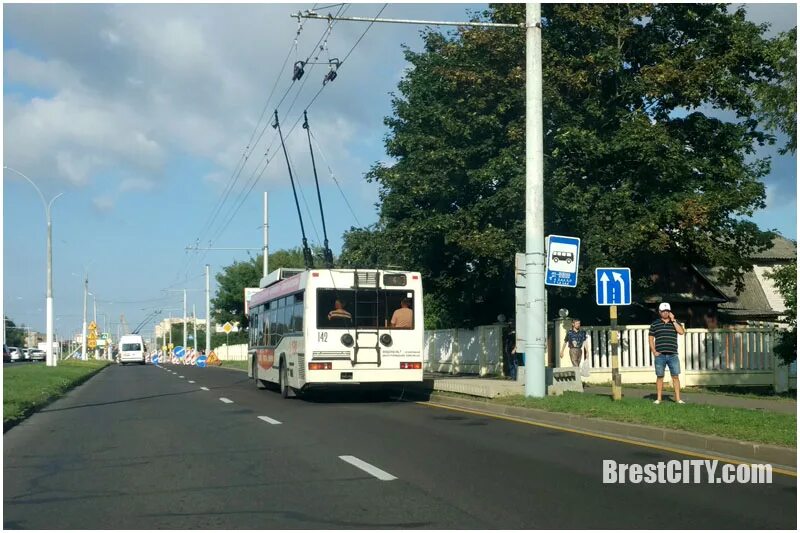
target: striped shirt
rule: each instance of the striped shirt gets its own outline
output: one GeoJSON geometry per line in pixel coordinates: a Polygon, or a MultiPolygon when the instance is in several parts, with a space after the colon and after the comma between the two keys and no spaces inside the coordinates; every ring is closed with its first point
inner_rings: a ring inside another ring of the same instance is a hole
{"type": "Polygon", "coordinates": [[[677,332],[674,325],[670,322],[664,322],[660,319],[653,322],[650,326],[649,335],[655,338],[655,350],[660,354],[678,354],[678,349],[677,332]]]}

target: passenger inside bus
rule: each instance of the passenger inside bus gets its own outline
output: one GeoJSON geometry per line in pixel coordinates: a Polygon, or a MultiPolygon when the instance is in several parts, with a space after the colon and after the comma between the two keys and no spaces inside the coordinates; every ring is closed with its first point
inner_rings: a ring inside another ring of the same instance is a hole
{"type": "Polygon", "coordinates": [[[403,298],[401,301],[401,307],[394,311],[391,320],[391,327],[398,329],[412,329],[413,325],[413,312],[410,307],[411,301],[407,298],[403,298]]]}
{"type": "Polygon", "coordinates": [[[337,298],[334,304],[334,309],[328,313],[328,320],[352,320],[352,316],[348,311],[344,309],[344,305],[342,301],[337,298]]]}

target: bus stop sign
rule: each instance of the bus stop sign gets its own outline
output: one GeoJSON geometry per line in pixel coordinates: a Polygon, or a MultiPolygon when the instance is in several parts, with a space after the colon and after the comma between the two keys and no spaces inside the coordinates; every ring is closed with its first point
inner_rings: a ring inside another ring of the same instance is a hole
{"type": "Polygon", "coordinates": [[[580,238],[555,235],[550,235],[547,239],[547,255],[545,279],[545,285],[571,287],[573,288],[577,286],[577,277],[579,260],[580,238]]]}

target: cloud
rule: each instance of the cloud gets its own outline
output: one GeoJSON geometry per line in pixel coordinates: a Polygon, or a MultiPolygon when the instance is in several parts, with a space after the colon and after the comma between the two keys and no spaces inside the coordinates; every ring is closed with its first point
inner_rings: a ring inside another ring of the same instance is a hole
{"type": "Polygon", "coordinates": [[[92,204],[96,210],[102,213],[107,213],[113,210],[115,205],[115,201],[111,197],[107,196],[100,196],[92,198],[92,204]]]}
{"type": "Polygon", "coordinates": [[[120,192],[124,192],[137,191],[146,192],[154,189],[155,183],[151,180],[144,178],[128,178],[121,181],[119,188],[120,192]]]}

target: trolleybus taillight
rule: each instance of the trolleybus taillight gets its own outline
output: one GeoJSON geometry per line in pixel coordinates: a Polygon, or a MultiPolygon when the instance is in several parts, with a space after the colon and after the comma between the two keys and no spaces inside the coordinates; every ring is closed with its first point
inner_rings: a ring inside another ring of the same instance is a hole
{"type": "Polygon", "coordinates": [[[332,368],[332,363],[330,362],[312,362],[310,363],[309,364],[309,370],[331,370],[332,368]]]}
{"type": "Polygon", "coordinates": [[[400,365],[400,369],[421,369],[422,367],[422,363],[420,362],[401,362],[400,365]]]}

